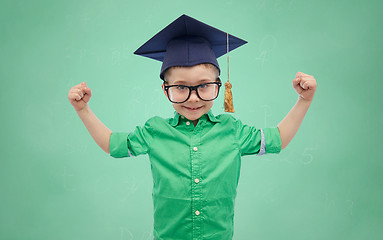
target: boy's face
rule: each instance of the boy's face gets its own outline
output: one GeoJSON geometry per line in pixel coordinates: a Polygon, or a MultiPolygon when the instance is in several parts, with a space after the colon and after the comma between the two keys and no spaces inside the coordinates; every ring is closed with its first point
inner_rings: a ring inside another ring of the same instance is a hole
{"type": "MultiPolygon", "coordinates": [[[[180,85],[195,86],[204,83],[211,82],[215,82],[217,77],[217,73],[211,68],[206,67],[202,65],[197,65],[190,67],[182,67],[172,68],[166,75],[166,79],[167,85],[180,85]]],[[[196,125],[200,117],[206,113],[211,109],[213,105],[213,101],[204,101],[200,99],[197,95],[196,91],[192,91],[190,97],[186,102],[182,103],[172,103],[174,109],[181,115],[192,121],[196,125]]],[[[165,95],[167,95],[166,91],[164,90],[165,95]]]]}

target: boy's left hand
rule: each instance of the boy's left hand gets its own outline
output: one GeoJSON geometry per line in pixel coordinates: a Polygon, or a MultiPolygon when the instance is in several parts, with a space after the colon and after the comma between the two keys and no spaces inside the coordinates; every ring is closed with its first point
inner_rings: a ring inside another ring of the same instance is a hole
{"type": "Polygon", "coordinates": [[[296,73],[296,77],[293,81],[293,87],[295,90],[303,100],[312,101],[317,85],[316,81],[313,76],[300,72],[296,73]]]}

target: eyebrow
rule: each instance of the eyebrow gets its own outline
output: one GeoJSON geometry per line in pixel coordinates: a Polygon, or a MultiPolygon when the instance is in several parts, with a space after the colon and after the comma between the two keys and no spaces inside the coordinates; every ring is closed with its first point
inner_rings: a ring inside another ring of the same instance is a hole
{"type": "MultiPolygon", "coordinates": [[[[205,78],[203,79],[202,79],[198,81],[197,81],[196,85],[198,85],[202,83],[214,81],[215,80],[207,79],[209,78],[205,78]]],[[[174,85],[181,84],[185,85],[188,83],[185,81],[181,80],[177,80],[173,83],[174,85]]]]}

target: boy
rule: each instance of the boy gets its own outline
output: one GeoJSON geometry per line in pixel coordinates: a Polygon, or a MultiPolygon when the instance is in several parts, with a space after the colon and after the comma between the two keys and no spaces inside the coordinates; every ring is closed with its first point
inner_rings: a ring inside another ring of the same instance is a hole
{"type": "MultiPolygon", "coordinates": [[[[215,239],[224,240],[233,238],[233,222],[236,191],[240,174],[241,156],[252,154],[278,153],[287,146],[296,133],[312,101],[316,87],[316,82],[313,76],[298,72],[293,81],[293,87],[299,95],[295,105],[277,127],[260,129],[242,124],[242,122],[227,114],[214,116],[210,110],[221,86],[220,71],[216,58],[224,54],[226,46],[222,46],[219,40],[227,34],[185,15],[183,15],[134,52],[163,62],[160,77],[164,82],[162,86],[164,93],[175,109],[174,117],[166,119],[155,117],[148,120],[143,127],[137,127],[132,133],[112,132],[100,122],[87,105],[91,96],[91,91],[84,82],[75,86],[69,91],[68,98],[95,141],[104,151],[114,157],[129,157],[145,154],[149,154],[153,179],[154,233],[155,239],[215,239]]],[[[230,50],[247,43],[230,35],[230,50]]]]}

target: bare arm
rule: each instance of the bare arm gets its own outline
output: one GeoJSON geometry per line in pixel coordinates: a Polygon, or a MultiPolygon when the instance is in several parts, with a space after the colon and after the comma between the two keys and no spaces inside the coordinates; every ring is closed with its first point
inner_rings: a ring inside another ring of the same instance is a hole
{"type": "Polygon", "coordinates": [[[77,112],[78,115],[81,119],[94,140],[98,145],[100,147],[107,153],[109,153],[109,146],[110,136],[112,132],[112,131],[105,126],[96,116],[92,111],[89,106],[88,106],[83,109],[77,112]]]}
{"type": "Polygon", "coordinates": [[[86,83],[84,82],[72,87],[68,94],[68,98],[70,102],[83,122],[92,137],[99,146],[107,153],[109,153],[109,146],[110,136],[112,132],[97,118],[88,105],[88,103],[92,95],[91,89],[87,87],[86,83]]]}
{"type": "Polygon", "coordinates": [[[299,95],[297,102],[283,120],[278,124],[278,128],[280,133],[282,144],[282,149],[286,147],[290,142],[293,138],[297,132],[302,122],[304,117],[308,110],[311,104],[317,85],[316,81],[313,76],[298,72],[295,79],[293,81],[293,87],[299,95]]]}
{"type": "Polygon", "coordinates": [[[308,109],[311,104],[311,101],[308,101],[304,100],[300,97],[299,97],[297,102],[283,120],[278,124],[278,128],[280,133],[282,144],[282,149],[284,149],[290,142],[293,138],[297,132],[308,109]]]}

